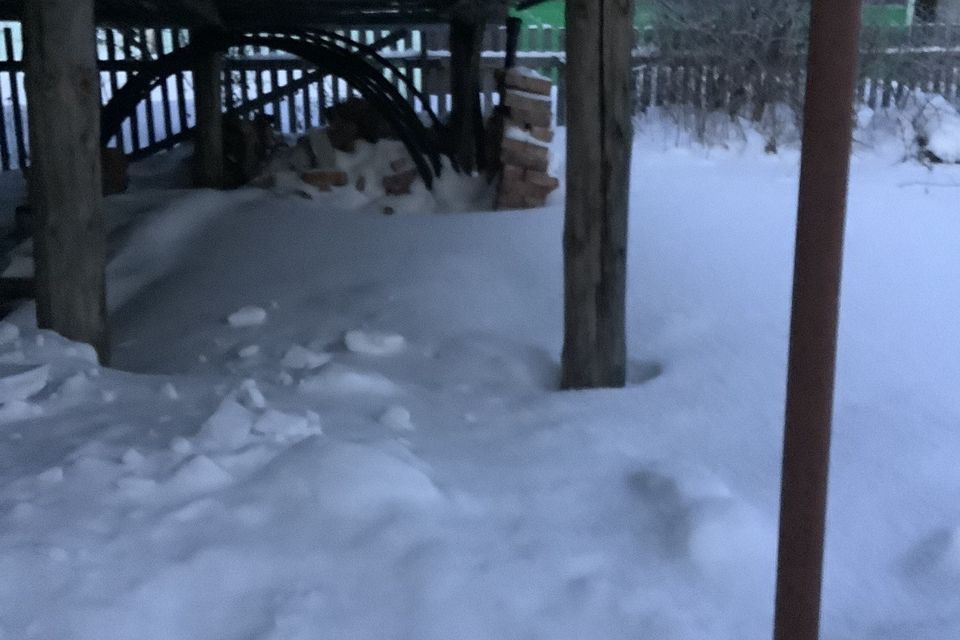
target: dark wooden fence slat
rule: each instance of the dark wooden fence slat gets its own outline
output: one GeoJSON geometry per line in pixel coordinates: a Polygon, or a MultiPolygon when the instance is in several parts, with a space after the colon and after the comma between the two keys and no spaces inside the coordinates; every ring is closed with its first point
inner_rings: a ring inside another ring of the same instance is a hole
{"type": "MultiPolygon", "coordinates": [[[[281,109],[281,101],[278,95],[278,97],[272,104],[274,122],[278,128],[282,126],[281,109]]],[[[275,93],[278,86],[279,79],[279,74],[277,68],[271,68],[269,73],[270,81],[270,91],[275,93]]]]}
{"type": "MultiPolygon", "coordinates": [[[[11,151],[9,145],[7,130],[7,119],[6,108],[7,98],[0,82],[0,161],[3,171],[7,171],[11,169],[11,151]]],[[[5,42],[0,39],[0,44],[3,48],[2,57],[6,60],[10,60],[13,56],[13,52],[6,48],[5,42]]],[[[0,74],[0,79],[5,77],[9,81],[11,76],[10,72],[5,71],[0,74]]]]}
{"type": "MultiPolygon", "coordinates": [[[[147,135],[148,145],[152,146],[157,143],[154,101],[154,96],[157,90],[153,89],[147,97],[145,108],[146,115],[147,135]]],[[[151,52],[151,38],[149,34],[155,31],[144,28],[140,30],[141,46],[142,55],[151,59],[154,57],[151,52]]]]}
{"type": "MultiPolygon", "coordinates": [[[[130,118],[130,126],[132,142],[132,147],[131,151],[135,151],[143,147],[140,137],[140,131],[139,104],[130,118]]],[[[134,50],[131,31],[123,34],[123,47],[124,57],[128,60],[134,57],[134,50]]]]}
{"type": "MultiPolygon", "coordinates": [[[[173,135],[172,116],[170,84],[172,78],[164,78],[161,84],[162,111],[164,123],[164,137],[169,137],[173,135]]],[[[167,40],[166,36],[170,35],[172,45],[173,36],[171,31],[167,29],[162,29],[155,32],[158,38],[160,55],[165,55],[172,51],[167,51],[167,40]]]]}
{"type": "MultiPolygon", "coordinates": [[[[955,103],[960,97],[960,27],[937,25],[907,29],[868,28],[864,30],[864,67],[857,84],[857,102],[878,109],[902,106],[912,90],[935,92],[955,103]]],[[[325,123],[323,110],[328,101],[340,102],[356,93],[338,78],[314,76],[306,83],[300,82],[313,68],[294,57],[270,57],[271,50],[254,46],[245,51],[234,51],[224,77],[227,108],[257,102],[262,112],[267,104],[276,124],[291,133],[325,123]],[[245,60],[241,54],[257,55],[245,60]]],[[[634,59],[634,107],[639,112],[654,106],[677,106],[742,113],[756,102],[768,99],[797,79],[783,73],[753,79],[748,71],[727,69],[723,61],[707,63],[688,59],[670,63],[640,55],[634,59]]],[[[111,143],[130,151],[148,153],[190,126],[186,92],[190,78],[179,72],[158,86],[111,143]]],[[[400,80],[401,74],[413,79],[440,116],[447,116],[449,63],[441,52],[449,48],[446,28],[433,26],[413,31],[387,48],[405,52],[419,43],[420,51],[395,60],[399,70],[386,76],[415,108],[423,108],[400,80]]],[[[140,29],[132,33],[105,29],[100,32],[100,67],[105,99],[118,90],[136,69],[140,59],[180,49],[189,34],[185,29],[140,29]]],[[[8,82],[0,100],[11,105],[0,112],[0,164],[5,171],[27,161],[26,114],[23,105],[23,62],[17,59],[13,47],[17,31],[3,28],[0,73],[8,82]]],[[[555,54],[565,48],[565,29],[534,25],[522,31],[527,48],[519,63],[543,73],[555,81],[557,122],[564,125],[566,84],[562,59],[555,54]]],[[[486,114],[495,103],[493,72],[502,66],[503,58],[495,53],[503,49],[507,29],[497,24],[484,33],[484,50],[495,54],[483,56],[480,101],[486,114]]],[[[359,27],[347,32],[361,42],[376,42],[386,31],[359,27]]],[[[648,30],[634,35],[638,46],[650,44],[654,35],[648,30]]]]}
{"type": "MultiPolygon", "coordinates": [[[[23,73],[14,71],[10,76],[10,80],[12,107],[12,113],[16,143],[18,166],[22,168],[27,165],[28,155],[25,139],[24,115],[21,102],[20,78],[23,73]]],[[[5,47],[11,59],[22,63],[22,59],[18,59],[13,44],[13,33],[11,28],[7,27],[3,31],[5,47]]]]}
{"type": "MultiPolygon", "coordinates": [[[[286,103],[290,132],[299,132],[301,129],[297,119],[296,100],[296,91],[287,94],[285,101],[286,103]]],[[[284,82],[284,86],[291,84],[293,79],[293,70],[285,72],[284,82]]]]}
{"type": "MultiPolygon", "coordinates": [[[[187,112],[185,72],[178,72],[176,75],[177,107],[179,122],[179,130],[184,132],[189,126],[187,112]]],[[[174,51],[181,49],[184,46],[185,34],[182,30],[175,30],[174,51]]]]}

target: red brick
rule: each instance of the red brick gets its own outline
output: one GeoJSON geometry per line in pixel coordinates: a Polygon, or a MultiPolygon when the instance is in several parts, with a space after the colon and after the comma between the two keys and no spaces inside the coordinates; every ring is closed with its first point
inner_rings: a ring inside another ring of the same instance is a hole
{"type": "Polygon", "coordinates": [[[328,191],[333,186],[345,186],[348,182],[348,177],[346,173],[342,171],[317,170],[306,172],[301,175],[301,179],[306,183],[311,185],[321,190],[328,191]]]}
{"type": "Polygon", "coordinates": [[[508,70],[505,75],[505,83],[508,88],[516,88],[525,91],[541,95],[550,96],[552,92],[553,83],[547,79],[526,76],[512,70],[508,70]]]}
{"type": "Polygon", "coordinates": [[[539,111],[529,111],[512,106],[509,110],[509,119],[511,123],[523,129],[538,127],[550,127],[552,124],[552,113],[548,111],[547,112],[539,111]]]}
{"type": "Polygon", "coordinates": [[[533,170],[526,170],[524,177],[524,181],[533,185],[546,188],[552,191],[559,187],[559,179],[549,175],[547,173],[533,170]]]}

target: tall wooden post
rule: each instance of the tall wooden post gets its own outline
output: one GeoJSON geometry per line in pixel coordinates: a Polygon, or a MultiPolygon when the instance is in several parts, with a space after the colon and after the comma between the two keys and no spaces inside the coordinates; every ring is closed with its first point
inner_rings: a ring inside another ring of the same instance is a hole
{"type": "Polygon", "coordinates": [[[93,0],[27,0],[24,5],[23,35],[24,39],[31,157],[29,176],[30,203],[36,217],[34,254],[36,269],[37,318],[39,327],[51,329],[68,338],[93,345],[104,363],[109,357],[105,297],[105,230],[102,208],[100,153],[100,103],[93,0]]]}
{"type": "Polygon", "coordinates": [[[463,171],[471,172],[477,167],[479,155],[478,149],[481,132],[477,125],[478,120],[482,123],[479,100],[480,82],[480,50],[485,24],[481,19],[453,18],[450,24],[449,42],[450,52],[450,78],[452,105],[448,130],[454,156],[463,171]]]}
{"type": "Polygon", "coordinates": [[[817,640],[819,627],[829,454],[830,447],[844,226],[852,132],[861,7],[861,0],[812,0],[799,197],[782,476],[775,630],[775,640],[817,640]]]}
{"type": "Polygon", "coordinates": [[[225,174],[222,108],[223,104],[222,91],[223,56],[220,52],[211,51],[202,53],[193,71],[196,119],[195,160],[195,181],[198,186],[218,189],[225,187],[225,174]]]}
{"type": "Polygon", "coordinates": [[[565,285],[565,336],[562,360],[562,387],[567,388],[617,387],[625,385],[626,357],[625,315],[626,248],[632,129],[631,98],[631,51],[633,40],[633,0],[566,0],[567,99],[567,188],[564,239],[565,285]]]}

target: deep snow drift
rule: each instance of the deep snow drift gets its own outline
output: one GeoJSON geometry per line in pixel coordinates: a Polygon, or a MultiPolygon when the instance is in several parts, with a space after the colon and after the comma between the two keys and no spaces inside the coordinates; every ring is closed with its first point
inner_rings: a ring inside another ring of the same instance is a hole
{"type": "MultiPolygon", "coordinates": [[[[32,329],[28,307],[0,327],[0,639],[391,639],[626,638],[741,640],[770,636],[779,466],[797,157],[678,149],[654,134],[638,142],[633,173],[629,310],[632,386],[622,391],[555,393],[561,325],[561,211],[439,214],[345,210],[336,194],[316,200],[252,190],[224,194],[147,189],[109,199],[115,366],[132,373],[95,366],[90,349],[32,329]]],[[[845,279],[824,609],[824,638],[910,640],[960,638],[960,414],[957,310],[960,306],[958,168],[897,164],[864,151],[854,162],[845,279]]],[[[137,169],[156,179],[157,165],[137,169]]]]}

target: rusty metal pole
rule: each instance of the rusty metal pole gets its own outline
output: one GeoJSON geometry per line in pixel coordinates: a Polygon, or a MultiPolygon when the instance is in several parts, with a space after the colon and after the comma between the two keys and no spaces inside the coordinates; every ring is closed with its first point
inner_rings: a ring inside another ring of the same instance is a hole
{"type": "Polygon", "coordinates": [[[836,356],[838,316],[845,215],[853,119],[853,104],[858,58],[861,0],[812,0],[799,197],[782,476],[774,640],[817,640],[819,628],[828,470],[836,356]]]}

